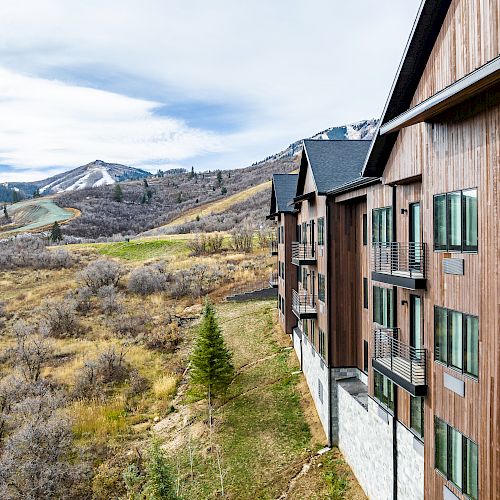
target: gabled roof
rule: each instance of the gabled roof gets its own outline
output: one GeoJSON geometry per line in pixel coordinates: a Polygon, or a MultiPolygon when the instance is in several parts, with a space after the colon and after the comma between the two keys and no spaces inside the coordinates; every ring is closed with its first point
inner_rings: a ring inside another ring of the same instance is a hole
{"type": "Polygon", "coordinates": [[[303,140],[304,145],[298,179],[296,196],[303,195],[304,183],[308,167],[310,167],[316,186],[317,194],[324,195],[334,188],[359,177],[370,145],[370,141],[358,140],[303,140]]]}
{"type": "Polygon", "coordinates": [[[297,184],[298,174],[273,174],[272,181],[271,203],[270,214],[289,212],[294,212],[294,207],[288,204],[294,199],[297,184]]]}
{"type": "Polygon", "coordinates": [[[379,134],[379,128],[405,111],[409,108],[447,13],[452,0],[423,0],[413,27],[381,118],[363,169],[363,176],[380,176],[383,172],[386,163],[398,136],[398,131],[383,135],[379,134]]]}

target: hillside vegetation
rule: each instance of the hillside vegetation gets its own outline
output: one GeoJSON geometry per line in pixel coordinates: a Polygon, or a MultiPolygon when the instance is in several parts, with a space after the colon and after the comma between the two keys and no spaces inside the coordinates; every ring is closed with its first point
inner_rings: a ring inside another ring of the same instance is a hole
{"type": "Polygon", "coordinates": [[[263,184],[271,179],[272,173],[279,172],[289,172],[297,168],[296,159],[292,157],[263,163],[255,166],[230,171],[175,174],[143,181],[134,181],[121,183],[123,198],[120,202],[114,199],[114,186],[106,186],[59,194],[56,203],[62,207],[76,208],[81,212],[81,216],[67,224],[64,230],[64,235],[95,239],[116,235],[133,236],[167,224],[187,214],[179,228],[181,232],[189,232],[198,230],[200,221],[204,231],[213,231],[230,230],[245,218],[264,221],[268,206],[269,192],[263,184]],[[204,211],[208,203],[221,201],[221,210],[225,211],[212,216],[213,208],[204,211]],[[255,191],[250,190],[240,201],[237,197],[227,201],[231,196],[249,189],[255,187],[255,191]],[[197,222],[197,215],[202,220],[197,222]],[[201,214],[197,213],[198,206],[201,214]]]}

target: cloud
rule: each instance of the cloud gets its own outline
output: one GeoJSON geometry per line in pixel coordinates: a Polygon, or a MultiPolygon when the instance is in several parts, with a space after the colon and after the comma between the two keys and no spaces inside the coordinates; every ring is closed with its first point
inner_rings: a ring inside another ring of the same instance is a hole
{"type": "Polygon", "coordinates": [[[136,99],[106,91],[64,84],[60,82],[25,76],[0,68],[0,116],[4,117],[0,131],[0,160],[2,164],[36,168],[41,167],[60,167],[77,166],[79,161],[98,158],[140,166],[165,166],[197,155],[222,151],[220,138],[215,134],[187,126],[182,120],[164,116],[157,116],[154,112],[160,104],[153,101],[136,99]]]}
{"type": "MultiPolygon", "coordinates": [[[[23,114],[41,125],[49,118],[48,130],[55,128],[63,134],[67,158],[73,160],[66,166],[96,158],[104,148],[127,163],[164,158],[200,168],[223,168],[243,166],[275,152],[293,141],[328,127],[380,115],[420,0],[364,0],[358,3],[339,0],[254,0],[250,2],[223,0],[181,2],[172,0],[89,0],[85,2],[74,0],[4,0],[1,7],[0,66],[12,76],[30,78],[31,82],[64,89],[65,99],[50,94],[49,100],[33,86],[33,113],[23,114]],[[86,148],[80,148],[79,138],[68,138],[73,127],[82,134],[86,148]],[[57,126],[62,116],[71,127],[57,126]],[[102,99],[90,90],[105,91],[102,99]],[[82,107],[70,102],[82,98],[82,107]]],[[[58,149],[58,141],[30,138],[32,127],[28,126],[23,140],[31,144],[30,156],[35,157],[38,148],[58,149]]],[[[11,113],[0,124],[0,129],[9,128],[11,113]]],[[[45,165],[32,159],[30,165],[45,165]]],[[[19,143],[14,149],[21,155],[19,143]]]]}

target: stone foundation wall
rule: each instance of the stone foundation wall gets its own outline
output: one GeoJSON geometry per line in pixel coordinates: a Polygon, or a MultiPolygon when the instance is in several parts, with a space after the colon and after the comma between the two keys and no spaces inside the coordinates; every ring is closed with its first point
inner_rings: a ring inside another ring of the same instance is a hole
{"type": "Polygon", "coordinates": [[[419,500],[423,500],[424,496],[424,444],[414,436],[408,429],[398,422],[397,427],[398,472],[398,499],[419,500]]]}

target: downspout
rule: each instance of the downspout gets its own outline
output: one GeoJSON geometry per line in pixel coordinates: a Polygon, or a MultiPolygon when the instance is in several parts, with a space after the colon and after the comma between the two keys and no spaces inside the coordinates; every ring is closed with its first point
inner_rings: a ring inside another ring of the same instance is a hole
{"type": "MultiPolygon", "coordinates": [[[[398,461],[397,438],[398,403],[398,389],[397,385],[393,384],[394,390],[394,407],[392,423],[393,451],[393,500],[397,500],[398,496],[397,486],[398,484],[398,461]]],[[[397,239],[396,207],[397,202],[396,191],[397,187],[393,184],[392,189],[392,241],[396,243],[397,239]]],[[[393,285],[393,327],[397,329],[397,306],[398,302],[397,297],[397,287],[393,285]]]]}
{"type": "Polygon", "coordinates": [[[331,343],[330,341],[331,337],[330,326],[331,304],[331,295],[330,291],[331,289],[330,280],[332,275],[331,268],[331,259],[330,261],[331,254],[329,233],[330,219],[330,205],[327,196],[326,201],[326,212],[325,217],[326,221],[325,225],[325,234],[324,241],[326,244],[327,273],[326,271],[327,281],[326,287],[327,297],[327,321],[326,325],[328,342],[327,357],[327,363],[328,381],[327,385],[328,395],[328,415],[329,419],[328,426],[328,445],[330,448],[333,444],[332,406],[331,379],[332,375],[331,370],[331,343]]]}

